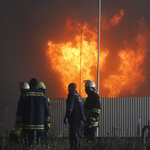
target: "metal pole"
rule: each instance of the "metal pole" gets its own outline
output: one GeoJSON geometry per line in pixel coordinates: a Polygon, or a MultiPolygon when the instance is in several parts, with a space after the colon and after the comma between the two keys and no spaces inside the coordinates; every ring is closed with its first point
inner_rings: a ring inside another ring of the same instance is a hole
{"type": "Polygon", "coordinates": [[[100,28],[101,14],[101,0],[99,0],[99,2],[98,6],[99,4],[98,9],[98,63],[97,76],[97,89],[99,95],[99,87],[100,73],[100,28]]]}
{"type": "MultiPolygon", "coordinates": [[[[97,76],[97,89],[99,95],[99,88],[100,74],[100,28],[101,14],[101,0],[99,0],[98,3],[98,63],[97,76]]],[[[96,135],[98,138],[98,129],[97,127],[96,135]]]]}

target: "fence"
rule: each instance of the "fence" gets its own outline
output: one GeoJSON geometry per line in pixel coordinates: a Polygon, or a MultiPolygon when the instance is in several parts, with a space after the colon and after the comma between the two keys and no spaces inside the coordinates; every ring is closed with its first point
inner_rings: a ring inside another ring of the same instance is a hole
{"type": "MultiPolygon", "coordinates": [[[[150,103],[150,98],[148,97],[129,97],[125,98],[101,98],[101,107],[102,107],[99,118],[99,122],[100,126],[97,131],[97,136],[100,137],[112,137],[115,131],[115,135],[122,137],[133,137],[137,136],[137,132],[141,137],[142,133],[142,128],[146,125],[148,124],[148,120],[150,120],[150,111],[149,107],[150,103]]],[[[66,105],[66,100],[65,98],[61,98],[59,99],[51,99],[51,125],[52,129],[57,136],[68,136],[68,125],[63,124],[63,119],[65,115],[66,105]]]]}
{"type": "MultiPolygon", "coordinates": [[[[150,102],[150,98],[148,97],[128,97],[126,98],[101,98],[101,107],[102,107],[99,118],[99,122],[100,126],[97,131],[97,136],[100,137],[104,137],[113,136],[114,132],[117,136],[124,137],[133,137],[137,136],[137,131],[141,137],[142,133],[142,129],[146,124],[147,126],[149,119],[150,121],[150,108],[149,110],[150,102]]],[[[57,136],[62,136],[67,137],[68,135],[68,130],[69,126],[64,124],[63,121],[65,115],[66,107],[66,99],[64,98],[54,98],[52,99],[51,100],[51,131],[57,136]]],[[[0,124],[0,131],[1,133],[7,130],[10,132],[14,125],[15,120],[16,110],[10,107],[3,107],[3,111],[1,107],[0,124]]]]}

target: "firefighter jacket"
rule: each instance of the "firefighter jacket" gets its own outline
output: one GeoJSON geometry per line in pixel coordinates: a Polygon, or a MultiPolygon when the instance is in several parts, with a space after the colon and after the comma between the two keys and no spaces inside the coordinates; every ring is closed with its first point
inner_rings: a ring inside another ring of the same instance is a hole
{"type": "Polygon", "coordinates": [[[78,94],[76,90],[69,92],[68,97],[66,101],[66,109],[67,107],[66,114],[66,118],[68,118],[69,125],[70,124],[72,124],[77,121],[84,121],[85,123],[85,119],[84,106],[84,101],[82,97],[78,94]]]}
{"type": "Polygon", "coordinates": [[[44,128],[45,122],[50,128],[50,119],[49,106],[47,98],[47,96],[36,87],[31,87],[31,89],[26,92],[23,94],[22,94],[18,103],[18,107],[16,117],[16,123],[23,123],[23,128],[26,132],[29,131],[34,130],[38,132],[44,132],[44,128]]]}
{"type": "Polygon", "coordinates": [[[101,108],[99,95],[95,92],[97,91],[90,91],[90,94],[89,92],[87,99],[86,97],[85,106],[85,111],[86,121],[85,126],[91,127],[94,126],[99,126],[98,123],[98,118],[100,111],[101,108]]]}

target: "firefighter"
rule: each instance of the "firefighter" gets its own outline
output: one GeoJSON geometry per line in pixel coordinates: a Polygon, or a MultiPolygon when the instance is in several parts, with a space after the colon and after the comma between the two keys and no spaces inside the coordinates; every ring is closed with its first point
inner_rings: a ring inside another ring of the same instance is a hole
{"type": "Polygon", "coordinates": [[[70,126],[69,133],[69,138],[71,146],[71,150],[81,150],[82,138],[84,130],[85,121],[84,106],[84,102],[82,97],[77,93],[76,89],[77,87],[75,83],[70,83],[68,87],[68,93],[69,91],[68,97],[66,101],[66,114],[64,119],[64,123],[67,124],[68,122],[70,126]]]}
{"type": "MultiPolygon", "coordinates": [[[[39,83],[38,81],[38,89],[39,89],[46,94],[45,89],[46,91],[46,87],[44,83],[40,81],[39,83]]],[[[48,131],[49,128],[47,128],[44,133],[44,141],[48,140],[47,139],[47,135],[48,131]]],[[[47,97],[48,102],[49,106],[49,111],[50,109],[50,99],[47,97]]],[[[46,124],[45,123],[45,125],[46,125],[46,124]]]]}
{"type": "Polygon", "coordinates": [[[93,141],[91,142],[95,142],[96,139],[95,134],[96,130],[99,125],[98,122],[98,118],[100,111],[101,108],[100,103],[100,99],[98,93],[95,89],[95,83],[93,81],[87,80],[85,82],[85,92],[86,92],[88,96],[85,101],[85,112],[86,120],[84,132],[84,137],[87,139],[93,141]]]}
{"type": "Polygon", "coordinates": [[[30,89],[21,95],[20,99],[18,103],[18,107],[16,117],[16,123],[19,127],[19,125],[22,121],[23,125],[23,128],[27,138],[26,140],[26,144],[29,146],[31,146],[33,142],[36,133],[36,138],[37,144],[41,145],[43,141],[44,128],[45,129],[49,128],[50,125],[49,120],[50,122],[49,106],[48,102],[47,97],[43,92],[38,89],[37,84],[37,79],[33,78],[32,78],[29,83],[30,89]],[[45,125],[45,121],[46,123],[46,128],[45,125]]]}
{"type": "MultiPolygon", "coordinates": [[[[20,140],[21,136],[23,136],[23,133],[22,124],[21,124],[18,126],[15,124],[14,128],[11,130],[10,135],[10,140],[9,138],[10,142],[13,142],[17,144],[21,141],[20,140]]],[[[28,88],[30,88],[28,83],[24,82],[19,82],[19,87],[21,94],[22,94],[27,91],[30,89],[28,88]]]]}

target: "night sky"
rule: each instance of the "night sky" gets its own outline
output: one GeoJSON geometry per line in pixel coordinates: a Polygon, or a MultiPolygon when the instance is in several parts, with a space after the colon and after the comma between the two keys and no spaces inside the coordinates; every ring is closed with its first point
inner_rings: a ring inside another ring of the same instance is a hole
{"type": "MultiPolygon", "coordinates": [[[[9,106],[17,106],[20,95],[18,83],[22,81],[29,82],[30,79],[34,77],[39,81],[43,81],[46,85],[47,89],[46,92],[49,98],[55,97],[66,97],[68,93],[63,91],[63,87],[58,74],[51,67],[46,53],[48,49],[47,41],[53,41],[53,43],[57,43],[67,41],[70,37],[65,36],[66,16],[77,20],[80,22],[87,22],[92,26],[98,27],[98,23],[95,21],[98,16],[98,0],[44,0],[40,1],[34,0],[28,0],[24,1],[20,0],[6,0],[8,1],[0,0],[0,42],[0,68],[1,72],[0,77],[1,88],[0,93],[1,96],[0,101],[0,106],[6,105],[9,106]]],[[[102,0],[102,22],[105,18],[107,22],[112,19],[115,15],[120,13],[120,10],[124,10],[124,15],[120,21],[119,24],[113,27],[109,30],[105,30],[101,29],[101,47],[104,48],[109,49],[109,55],[107,59],[107,67],[106,72],[101,74],[101,80],[102,80],[108,77],[110,73],[115,75],[116,68],[112,66],[117,66],[120,59],[115,59],[118,54],[118,51],[125,48],[122,43],[126,41],[130,48],[136,49],[137,47],[135,40],[139,26],[138,21],[143,18],[144,18],[148,34],[150,26],[150,1],[146,0],[102,0]]],[[[145,80],[140,85],[133,94],[123,90],[118,96],[137,97],[148,97],[150,89],[150,75],[149,66],[150,46],[148,41],[146,45],[147,47],[146,56],[142,65],[143,70],[142,74],[145,76],[145,80]]],[[[101,94],[103,97],[107,97],[110,89],[103,89],[101,94]]]]}

